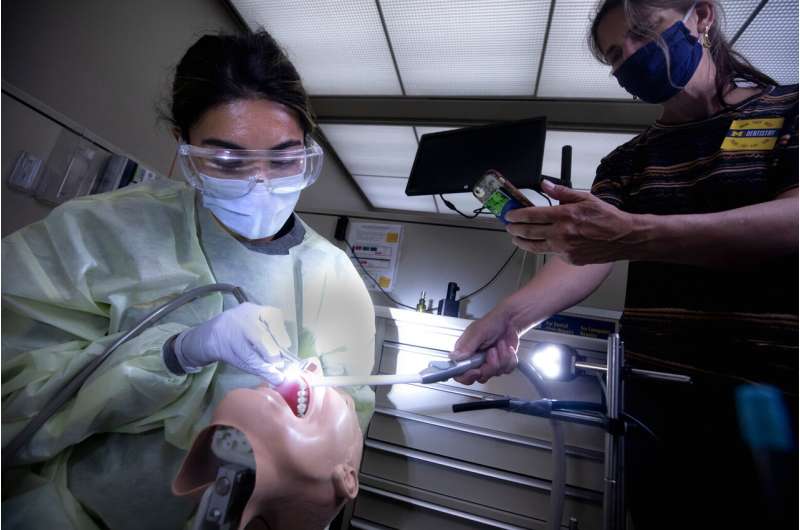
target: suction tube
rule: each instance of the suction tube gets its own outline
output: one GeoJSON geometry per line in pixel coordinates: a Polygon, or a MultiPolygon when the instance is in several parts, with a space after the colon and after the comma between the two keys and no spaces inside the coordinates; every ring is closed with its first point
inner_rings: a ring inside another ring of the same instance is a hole
{"type": "MultiPolygon", "coordinates": [[[[550,512],[549,529],[554,530],[560,530],[565,499],[566,465],[565,442],[563,426],[559,420],[551,419],[550,423],[553,435],[551,447],[552,459],[552,470],[550,504],[550,512]]],[[[541,398],[550,399],[549,393],[545,386],[544,382],[532,366],[528,363],[523,361],[518,364],[518,368],[534,386],[537,392],[541,398]]]]}
{"type": "Polygon", "coordinates": [[[106,359],[124,343],[140,334],[162,318],[180,307],[197,299],[216,292],[229,293],[233,295],[239,303],[247,302],[247,298],[241,288],[228,284],[211,284],[190,290],[158,308],[145,317],[142,321],[115,341],[100,355],[96,357],[86,365],[71,379],[55,392],[52,397],[32,420],[10,441],[2,451],[2,460],[4,469],[12,464],[17,452],[33,437],[47,420],[75,395],[87,380],[106,359]]]}

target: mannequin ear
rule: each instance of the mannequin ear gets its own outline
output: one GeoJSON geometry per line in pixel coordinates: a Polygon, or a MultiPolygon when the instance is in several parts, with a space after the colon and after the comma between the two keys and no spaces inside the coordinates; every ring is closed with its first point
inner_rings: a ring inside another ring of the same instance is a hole
{"type": "Polygon", "coordinates": [[[335,492],[337,497],[348,501],[354,499],[357,495],[359,486],[358,479],[358,474],[357,470],[348,464],[341,464],[334,467],[332,479],[335,492]]]}

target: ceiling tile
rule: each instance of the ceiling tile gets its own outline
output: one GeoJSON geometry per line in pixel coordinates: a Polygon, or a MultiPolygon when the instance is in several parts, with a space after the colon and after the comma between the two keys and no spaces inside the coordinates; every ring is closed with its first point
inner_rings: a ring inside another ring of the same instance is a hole
{"type": "Polygon", "coordinates": [[[747,19],[753,12],[761,0],[724,0],[721,4],[722,10],[723,32],[729,40],[737,33],[747,19]]]}
{"type": "Polygon", "coordinates": [[[532,95],[535,83],[550,3],[546,1],[514,0],[381,0],[380,2],[404,87],[408,95],[475,96],[489,96],[532,95]]]}
{"type": "Polygon", "coordinates": [[[736,43],[734,48],[745,56],[753,65],[772,77],[781,84],[793,84],[798,82],[798,0],[770,0],[744,32],[736,43]]]}
{"type": "Polygon", "coordinates": [[[591,22],[597,4],[597,0],[558,0],[555,6],[538,92],[538,97],[608,98],[631,99],[630,95],[620,87],[615,78],[610,75],[610,68],[596,60],[589,50],[587,39],[591,22]]]}
{"type": "Polygon", "coordinates": [[[371,0],[303,0],[288,2],[277,0],[231,0],[233,5],[252,30],[263,27],[287,50],[290,58],[302,77],[306,90],[313,95],[401,95],[400,86],[375,2],[371,0]]]}
{"type": "Polygon", "coordinates": [[[353,175],[356,182],[365,194],[372,205],[377,208],[415,211],[436,213],[436,206],[431,196],[419,196],[409,197],[404,194],[408,179],[353,175]]]}
{"type": "Polygon", "coordinates": [[[417,143],[412,126],[388,126],[349,124],[320,124],[321,129],[350,173],[356,175],[387,176],[408,178],[417,148],[417,143]]]}

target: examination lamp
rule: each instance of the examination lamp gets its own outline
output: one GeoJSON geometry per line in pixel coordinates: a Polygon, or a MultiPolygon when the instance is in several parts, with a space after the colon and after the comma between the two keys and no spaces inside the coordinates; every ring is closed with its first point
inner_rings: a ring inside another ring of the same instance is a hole
{"type": "MultiPolygon", "coordinates": [[[[547,343],[541,343],[532,351],[531,364],[536,372],[544,379],[555,381],[570,381],[580,374],[582,369],[599,372],[607,372],[606,365],[588,362],[577,354],[576,350],[563,344],[547,343]]],[[[641,370],[632,370],[632,372],[644,372],[641,370]]]]}
{"type": "Polygon", "coordinates": [[[534,368],[541,377],[545,379],[559,381],[568,381],[574,378],[576,374],[576,352],[572,348],[560,344],[546,343],[541,343],[532,351],[531,363],[534,368]]]}

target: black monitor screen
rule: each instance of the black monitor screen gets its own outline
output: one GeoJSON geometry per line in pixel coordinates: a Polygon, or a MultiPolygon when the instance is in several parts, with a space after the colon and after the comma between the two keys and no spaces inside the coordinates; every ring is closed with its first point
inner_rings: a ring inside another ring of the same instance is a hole
{"type": "Polygon", "coordinates": [[[408,181],[406,192],[407,196],[468,192],[486,170],[496,169],[518,188],[532,188],[538,184],[541,172],[546,130],[546,118],[540,117],[528,119],[427,134],[421,137],[413,166],[408,181]]]}

